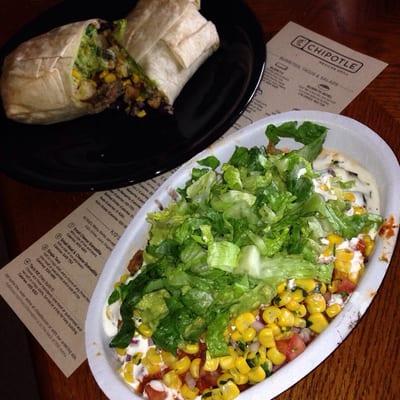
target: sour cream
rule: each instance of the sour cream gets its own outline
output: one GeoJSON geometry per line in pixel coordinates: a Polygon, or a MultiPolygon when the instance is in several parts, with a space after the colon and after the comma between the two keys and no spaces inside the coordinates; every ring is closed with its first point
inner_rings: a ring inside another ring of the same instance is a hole
{"type": "Polygon", "coordinates": [[[313,165],[316,170],[321,172],[321,176],[313,180],[315,191],[323,196],[325,200],[335,199],[336,197],[329,183],[334,176],[338,177],[343,181],[354,181],[354,185],[349,190],[354,194],[355,198],[354,205],[361,206],[365,205],[368,212],[373,213],[380,213],[379,191],[374,177],[359,164],[355,161],[348,158],[343,155],[336,152],[324,149],[315,161],[313,165]]]}

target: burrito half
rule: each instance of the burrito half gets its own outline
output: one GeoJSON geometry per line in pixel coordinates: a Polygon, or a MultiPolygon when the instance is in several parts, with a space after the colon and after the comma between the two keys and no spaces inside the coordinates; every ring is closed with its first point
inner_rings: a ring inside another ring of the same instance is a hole
{"type": "Polygon", "coordinates": [[[147,78],[140,67],[116,41],[112,32],[113,25],[95,19],[66,25],[25,42],[6,58],[1,79],[1,91],[5,112],[9,118],[26,123],[48,124],[73,119],[83,115],[101,112],[123,96],[129,96],[129,110],[133,115],[145,116],[144,107],[149,104],[156,109],[167,101],[153,82],[147,78]]]}
{"type": "Polygon", "coordinates": [[[164,93],[168,101],[172,105],[186,83],[202,64],[219,46],[219,37],[215,26],[212,22],[208,21],[199,13],[199,1],[183,0],[140,0],[135,8],[127,17],[124,31],[119,33],[120,43],[142,68],[147,76],[156,83],[159,90],[164,93]]]}

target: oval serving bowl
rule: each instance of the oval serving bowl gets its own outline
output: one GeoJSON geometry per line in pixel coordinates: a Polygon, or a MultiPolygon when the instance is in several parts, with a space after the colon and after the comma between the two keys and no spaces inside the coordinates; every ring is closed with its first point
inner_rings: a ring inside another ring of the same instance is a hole
{"type": "MultiPolygon", "coordinates": [[[[98,384],[106,395],[112,400],[129,400],[142,398],[130,390],[117,373],[118,366],[112,350],[108,347],[109,339],[103,331],[102,316],[103,308],[114,285],[125,269],[133,253],[137,250],[145,247],[147,241],[149,226],[146,220],[147,213],[158,210],[160,203],[165,206],[172,201],[170,196],[171,190],[184,185],[190,177],[192,168],[196,166],[196,161],[213,154],[223,162],[228,161],[236,145],[248,147],[264,145],[268,142],[264,132],[268,124],[280,124],[287,121],[313,121],[329,128],[324,147],[335,150],[356,161],[373,175],[377,181],[380,198],[381,213],[385,218],[392,215],[397,224],[399,220],[400,176],[400,167],[390,147],[374,132],[363,124],[344,116],[315,111],[293,111],[264,118],[212,145],[185,164],[166,181],[146,203],[133,219],[110,256],[103,270],[91,299],[86,321],[86,350],[90,367],[98,384]]],[[[375,250],[367,265],[365,273],[343,310],[330,324],[327,329],[307,346],[306,351],[262,382],[244,391],[238,398],[244,400],[271,399],[297,382],[316,367],[333,352],[353,329],[372,301],[372,294],[377,291],[389,266],[398,233],[397,228],[395,235],[388,240],[377,237],[375,250]]],[[[289,139],[282,139],[279,147],[295,148],[295,142],[289,139]]]]}

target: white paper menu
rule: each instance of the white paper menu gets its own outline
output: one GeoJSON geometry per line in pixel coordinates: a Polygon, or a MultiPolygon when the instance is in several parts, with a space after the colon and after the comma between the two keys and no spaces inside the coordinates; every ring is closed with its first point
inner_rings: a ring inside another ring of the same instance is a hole
{"type": "MultiPolygon", "coordinates": [[[[107,258],[121,235],[137,211],[162,183],[170,176],[171,172],[152,180],[125,188],[95,193],[79,207],[45,235],[0,271],[0,293],[66,376],[70,375],[86,358],[84,346],[84,322],[91,295],[107,258]]],[[[290,22],[267,43],[267,64],[261,83],[254,98],[246,110],[226,135],[268,115],[295,109],[321,110],[339,113],[386,67],[385,63],[357,52],[300,26],[290,22]]]]}

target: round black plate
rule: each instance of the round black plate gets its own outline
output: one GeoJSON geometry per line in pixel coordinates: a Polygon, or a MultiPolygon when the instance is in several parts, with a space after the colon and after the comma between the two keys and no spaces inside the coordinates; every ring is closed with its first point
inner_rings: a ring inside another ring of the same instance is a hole
{"type": "MultiPolygon", "coordinates": [[[[100,114],[84,117],[71,121],[46,126],[20,124],[7,119],[2,108],[0,112],[0,169],[12,177],[33,185],[55,190],[103,190],[132,184],[154,177],[183,163],[217,139],[236,121],[254,95],[263,73],[266,55],[262,31],[255,17],[241,0],[203,0],[201,13],[215,23],[221,39],[221,48],[208,59],[187,84],[175,102],[173,115],[162,115],[155,112],[142,119],[129,118],[124,112],[110,109],[100,114]]],[[[97,1],[95,7],[91,1],[71,0],[52,8],[28,26],[2,49],[2,58],[24,40],[63,24],[95,17],[111,20],[123,17],[135,6],[136,0],[120,0],[110,3],[97,1]]]]}

